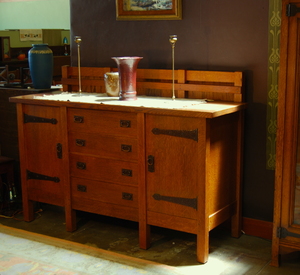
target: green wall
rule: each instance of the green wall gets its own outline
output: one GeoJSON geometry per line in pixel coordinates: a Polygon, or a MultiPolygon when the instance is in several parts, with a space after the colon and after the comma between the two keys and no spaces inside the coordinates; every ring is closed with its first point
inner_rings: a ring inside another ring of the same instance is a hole
{"type": "Polygon", "coordinates": [[[67,37],[69,41],[70,34],[70,0],[0,0],[0,36],[10,36],[10,47],[30,47],[33,42],[31,41],[21,42],[20,39],[18,29],[50,29],[59,36],[58,42],[47,41],[47,37],[43,43],[47,43],[54,46],[58,45],[62,45],[63,38],[67,37]],[[62,30],[58,32],[57,30],[62,30]]]}
{"type": "Polygon", "coordinates": [[[44,0],[14,1],[2,0],[0,3],[0,30],[11,29],[70,29],[70,0],[44,0]]]}
{"type": "Polygon", "coordinates": [[[46,43],[50,46],[59,46],[63,45],[63,40],[65,36],[68,40],[69,43],[70,41],[70,30],[50,29],[43,29],[43,41],[36,42],[34,41],[20,41],[20,34],[19,30],[3,30],[5,31],[0,30],[0,36],[4,37],[6,36],[10,37],[10,48],[27,47],[31,47],[33,43],[36,44],[42,43],[46,43]],[[46,33],[44,32],[47,31],[46,33]]]}

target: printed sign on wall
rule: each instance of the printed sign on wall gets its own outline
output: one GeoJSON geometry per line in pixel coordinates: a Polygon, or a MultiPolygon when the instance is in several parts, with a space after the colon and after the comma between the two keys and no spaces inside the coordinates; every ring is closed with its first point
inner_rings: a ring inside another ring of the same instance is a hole
{"type": "Polygon", "coordinates": [[[43,41],[42,29],[23,29],[21,30],[20,31],[20,41],[43,41]]]}

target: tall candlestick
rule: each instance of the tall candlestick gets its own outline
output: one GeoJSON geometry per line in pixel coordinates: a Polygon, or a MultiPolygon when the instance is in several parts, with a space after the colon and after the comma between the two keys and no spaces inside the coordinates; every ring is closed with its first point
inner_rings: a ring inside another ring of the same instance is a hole
{"type": "Polygon", "coordinates": [[[77,46],[78,52],[78,71],[79,87],[79,93],[83,92],[82,91],[81,86],[81,77],[80,62],[80,44],[82,40],[81,41],[81,36],[75,36],[74,41],[77,43],[78,47],[77,46]]]}
{"type": "Polygon", "coordinates": [[[175,44],[177,41],[177,35],[170,35],[169,38],[169,42],[171,43],[172,49],[172,99],[175,100],[175,64],[174,66],[175,60],[175,44]]]}

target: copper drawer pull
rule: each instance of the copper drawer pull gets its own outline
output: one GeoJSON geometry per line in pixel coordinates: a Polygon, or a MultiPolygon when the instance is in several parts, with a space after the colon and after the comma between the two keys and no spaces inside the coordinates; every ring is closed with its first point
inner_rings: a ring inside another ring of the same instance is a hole
{"type": "Polygon", "coordinates": [[[131,121],[129,120],[120,120],[120,127],[125,128],[130,128],[131,126],[131,121]]]}
{"type": "Polygon", "coordinates": [[[87,192],[87,187],[84,185],[77,185],[77,191],[82,192],[87,192]]]}
{"type": "Polygon", "coordinates": [[[123,192],[122,195],[122,199],[125,200],[129,200],[133,201],[133,194],[129,193],[127,193],[123,192]]]}
{"type": "Polygon", "coordinates": [[[132,177],[132,170],[128,169],[122,169],[122,176],[125,176],[132,177]]]}
{"type": "Polygon", "coordinates": [[[77,169],[84,170],[86,170],[86,163],[82,162],[77,162],[76,165],[77,169]]]}
{"type": "Polygon", "coordinates": [[[124,152],[131,152],[132,150],[132,146],[130,145],[121,144],[121,151],[124,152]]]}
{"type": "Polygon", "coordinates": [[[84,117],[82,116],[74,116],[74,122],[77,123],[83,123],[84,121],[84,117]]]}
{"type": "Polygon", "coordinates": [[[86,141],[82,139],[76,139],[76,145],[80,147],[84,147],[85,145],[85,143],[86,141]]]}

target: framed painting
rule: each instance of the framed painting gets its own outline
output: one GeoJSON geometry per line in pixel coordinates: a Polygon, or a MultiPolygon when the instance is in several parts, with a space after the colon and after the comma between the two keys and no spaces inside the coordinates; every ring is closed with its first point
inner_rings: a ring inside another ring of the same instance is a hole
{"type": "Polygon", "coordinates": [[[116,12],[117,20],[182,20],[182,0],[116,0],[116,12]]]}

